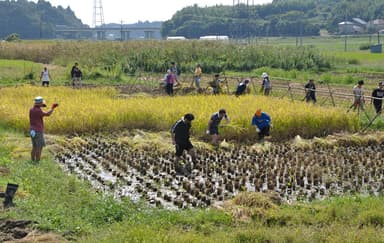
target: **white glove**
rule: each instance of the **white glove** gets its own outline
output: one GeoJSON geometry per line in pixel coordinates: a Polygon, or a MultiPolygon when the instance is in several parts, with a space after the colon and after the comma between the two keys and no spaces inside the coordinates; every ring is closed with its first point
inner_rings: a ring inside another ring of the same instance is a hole
{"type": "Polygon", "coordinates": [[[259,133],[260,131],[260,130],[257,126],[256,128],[256,132],[259,133]]]}
{"type": "Polygon", "coordinates": [[[30,135],[33,139],[36,135],[36,134],[35,130],[30,130],[30,135]]]}
{"type": "Polygon", "coordinates": [[[210,131],[208,130],[207,129],[206,134],[210,134],[210,131]]]}

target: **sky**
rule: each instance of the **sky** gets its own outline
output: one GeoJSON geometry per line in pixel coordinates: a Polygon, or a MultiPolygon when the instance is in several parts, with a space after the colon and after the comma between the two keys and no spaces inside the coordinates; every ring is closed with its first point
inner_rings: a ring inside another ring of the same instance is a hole
{"type": "MultiPolygon", "coordinates": [[[[247,3],[256,5],[259,4],[271,3],[273,0],[135,0],[101,0],[104,15],[104,23],[118,23],[129,24],[136,23],[139,21],[163,21],[171,19],[176,12],[187,6],[191,6],[195,4],[201,7],[219,5],[233,5],[233,2],[247,3]]],[[[77,18],[81,19],[83,23],[92,26],[93,22],[94,0],[44,0],[50,2],[52,6],[57,6],[61,5],[64,8],[70,7],[74,11],[77,18]]],[[[37,2],[37,0],[33,0],[33,2],[37,2]]],[[[100,0],[95,0],[99,2],[100,0]]]]}

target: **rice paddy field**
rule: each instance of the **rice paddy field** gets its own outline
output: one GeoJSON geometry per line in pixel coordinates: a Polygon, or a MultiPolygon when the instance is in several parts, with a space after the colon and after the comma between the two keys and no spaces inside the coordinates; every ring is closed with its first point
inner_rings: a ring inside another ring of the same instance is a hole
{"type": "Polygon", "coordinates": [[[266,71],[281,83],[303,84],[309,77],[314,77],[339,90],[347,89],[363,76],[368,90],[383,78],[382,55],[359,50],[359,46],[374,39],[349,38],[352,50],[344,51],[338,39],[302,39],[303,48],[295,46],[295,39],[281,38],[259,39],[250,45],[203,42],[133,42],[129,43],[107,42],[63,42],[57,41],[9,43],[0,43],[0,131],[0,191],[4,191],[6,183],[12,182],[20,185],[15,198],[16,207],[0,211],[0,241],[13,241],[19,237],[32,242],[181,242],[381,242],[384,237],[383,192],[383,153],[384,135],[381,130],[381,116],[367,133],[359,133],[373,116],[373,110],[368,106],[367,114],[347,111],[348,102],[337,100],[335,107],[320,98],[317,105],[301,102],[301,92],[290,97],[275,90],[270,97],[261,96],[255,89],[249,94],[237,98],[230,92],[243,77],[254,77],[257,86],[261,72],[266,71]],[[50,117],[45,118],[47,147],[43,150],[43,159],[37,164],[30,161],[30,146],[28,114],[35,96],[43,96],[49,106],[55,102],[60,104],[50,117]],[[191,131],[192,142],[197,152],[196,161],[187,155],[183,156],[182,163],[191,165],[192,173],[188,175],[176,175],[174,163],[174,148],[171,142],[170,127],[187,112],[195,115],[191,131]],[[198,61],[205,67],[204,85],[214,73],[218,72],[228,79],[222,95],[214,95],[190,91],[191,70],[198,61]],[[180,63],[182,88],[172,98],[158,91],[158,84],[170,60],[180,63]],[[210,137],[205,134],[210,115],[222,108],[226,109],[231,121],[219,128],[223,140],[218,148],[210,145],[210,137]],[[273,125],[270,137],[262,144],[256,143],[257,135],[250,124],[252,116],[258,107],[272,116],[273,125]],[[85,86],[79,90],[68,86],[70,68],[75,61],[80,62],[85,78],[85,86]],[[49,88],[40,87],[38,75],[43,66],[48,66],[54,78],[49,88]],[[20,225],[18,231],[10,225],[20,225]]]}

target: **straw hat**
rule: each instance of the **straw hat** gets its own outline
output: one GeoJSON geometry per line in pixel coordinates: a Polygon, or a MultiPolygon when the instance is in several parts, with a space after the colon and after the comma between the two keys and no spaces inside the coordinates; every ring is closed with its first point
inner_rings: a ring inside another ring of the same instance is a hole
{"type": "Polygon", "coordinates": [[[35,96],[34,103],[36,105],[37,105],[45,107],[46,105],[46,103],[44,99],[42,98],[44,97],[38,96],[36,98],[35,96]]]}

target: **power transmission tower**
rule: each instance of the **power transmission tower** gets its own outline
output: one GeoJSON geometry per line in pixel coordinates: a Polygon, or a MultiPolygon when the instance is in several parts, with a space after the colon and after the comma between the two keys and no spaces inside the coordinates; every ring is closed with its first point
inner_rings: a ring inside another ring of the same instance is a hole
{"type": "Polygon", "coordinates": [[[93,23],[93,27],[95,27],[99,26],[104,25],[104,16],[103,12],[102,1],[100,0],[94,0],[93,23]]]}

